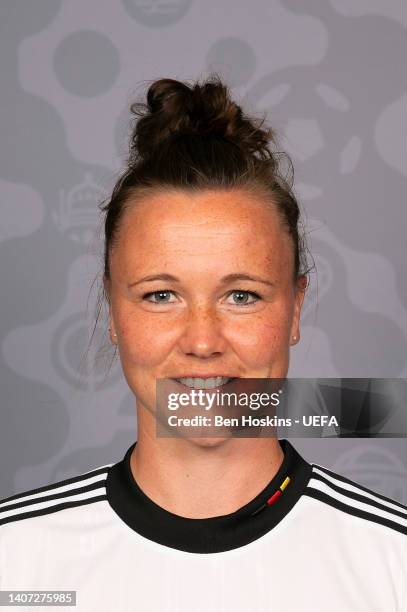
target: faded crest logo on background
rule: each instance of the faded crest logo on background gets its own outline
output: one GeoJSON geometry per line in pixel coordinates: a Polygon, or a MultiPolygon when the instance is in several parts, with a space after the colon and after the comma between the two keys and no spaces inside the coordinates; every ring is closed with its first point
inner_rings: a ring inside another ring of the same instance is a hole
{"type": "Polygon", "coordinates": [[[67,192],[60,190],[59,210],[52,212],[52,216],[59,230],[66,235],[73,241],[86,245],[92,240],[99,217],[98,204],[108,195],[93,179],[91,174],[87,173],[83,181],[67,192]]]}
{"type": "Polygon", "coordinates": [[[56,370],[63,380],[75,388],[83,391],[103,389],[117,382],[121,376],[121,371],[116,360],[107,376],[107,364],[102,351],[98,349],[106,337],[106,330],[100,326],[96,327],[87,359],[83,358],[87,346],[90,324],[84,313],[76,313],[64,319],[54,331],[51,344],[51,350],[52,362],[56,370]],[[83,357],[79,363],[79,356],[83,357]]]}
{"type": "Polygon", "coordinates": [[[123,0],[123,4],[130,16],[144,25],[152,27],[163,27],[172,25],[182,18],[188,10],[191,4],[192,0],[174,0],[170,1],[162,0],[123,0]]]}

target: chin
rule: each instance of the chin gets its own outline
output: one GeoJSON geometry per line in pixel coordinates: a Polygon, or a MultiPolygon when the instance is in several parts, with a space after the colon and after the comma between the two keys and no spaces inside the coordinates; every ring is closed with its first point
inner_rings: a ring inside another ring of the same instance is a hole
{"type": "Polygon", "coordinates": [[[231,435],[226,437],[199,437],[192,438],[188,437],[184,438],[192,445],[196,447],[203,448],[217,448],[223,444],[227,441],[231,439],[231,435]]]}

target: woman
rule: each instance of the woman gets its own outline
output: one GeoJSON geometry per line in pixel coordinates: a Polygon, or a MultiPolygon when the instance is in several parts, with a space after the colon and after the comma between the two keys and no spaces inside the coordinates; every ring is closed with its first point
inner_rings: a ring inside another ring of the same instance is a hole
{"type": "Polygon", "coordinates": [[[111,342],[118,346],[123,372],[137,403],[138,437],[122,461],[40,489],[16,495],[0,503],[1,590],[75,591],[78,610],[168,610],[180,611],[293,610],[407,611],[406,507],[303,459],[289,442],[275,437],[209,436],[156,436],[156,381],[166,379],[176,390],[223,389],[231,380],[286,378],[290,347],[299,341],[301,308],[307,283],[304,247],[299,228],[299,209],[289,184],[282,177],[273,131],[246,116],[217,77],[191,86],[168,78],[154,82],[149,88],[146,105],[133,107],[139,118],[133,134],[128,168],[116,185],[106,206],[104,288],[109,307],[111,342]]]}

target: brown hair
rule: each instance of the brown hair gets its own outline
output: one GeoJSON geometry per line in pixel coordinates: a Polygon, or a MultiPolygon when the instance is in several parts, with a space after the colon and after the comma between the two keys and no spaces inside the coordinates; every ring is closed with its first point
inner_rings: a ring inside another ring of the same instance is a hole
{"type": "MultiPolygon", "coordinates": [[[[110,278],[109,255],[116,239],[121,219],[126,208],[145,194],[152,191],[174,189],[198,191],[204,189],[244,189],[262,196],[276,206],[282,221],[292,239],[294,252],[294,282],[299,276],[308,274],[305,239],[301,227],[299,206],[292,189],[294,174],[291,160],[287,154],[278,150],[276,134],[272,128],[265,126],[265,120],[247,116],[232,98],[228,88],[217,75],[211,75],[207,80],[191,84],[171,79],[158,79],[149,86],[145,102],[136,102],[130,106],[136,122],[131,137],[127,167],[114,186],[111,197],[99,208],[104,214],[104,277],[110,278]],[[288,171],[285,177],[282,167],[282,161],[287,163],[288,171]]],[[[108,301],[108,296],[103,288],[102,300],[108,301]]]]}

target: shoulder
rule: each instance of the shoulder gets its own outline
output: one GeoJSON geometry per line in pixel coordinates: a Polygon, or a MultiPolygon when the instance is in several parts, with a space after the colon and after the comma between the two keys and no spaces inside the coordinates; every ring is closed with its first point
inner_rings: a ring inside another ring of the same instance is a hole
{"type": "Polygon", "coordinates": [[[407,535],[407,507],[401,503],[367,488],[345,477],[317,464],[311,464],[312,469],[310,478],[305,489],[304,494],[337,511],[362,519],[368,523],[380,525],[400,534],[407,535]]]}
{"type": "Polygon", "coordinates": [[[65,509],[94,503],[106,499],[106,480],[108,472],[112,464],[107,464],[96,468],[82,474],[35,489],[28,490],[0,500],[0,526],[38,516],[54,513],[65,509]]]}

